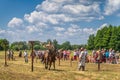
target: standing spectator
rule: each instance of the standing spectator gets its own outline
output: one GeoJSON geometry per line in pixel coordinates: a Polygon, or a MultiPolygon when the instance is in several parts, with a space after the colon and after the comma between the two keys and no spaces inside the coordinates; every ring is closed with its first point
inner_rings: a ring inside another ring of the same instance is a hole
{"type": "Polygon", "coordinates": [[[88,53],[87,49],[84,49],[85,54],[88,55],[88,53]]]}
{"type": "Polygon", "coordinates": [[[112,53],[112,49],[109,49],[109,63],[112,63],[113,56],[112,53]]]}
{"type": "Polygon", "coordinates": [[[70,60],[73,61],[74,53],[72,50],[70,53],[70,60]]]}
{"type": "Polygon", "coordinates": [[[67,50],[67,61],[69,59],[70,55],[70,50],[67,50]]]}
{"type": "Polygon", "coordinates": [[[75,49],[74,54],[74,60],[77,60],[77,51],[75,49]]]}
{"type": "Polygon", "coordinates": [[[97,64],[98,63],[102,63],[103,54],[102,50],[99,50],[95,53],[97,54],[96,59],[97,64]]]}
{"type": "Polygon", "coordinates": [[[93,57],[90,55],[92,54],[88,55],[88,62],[91,63],[92,62],[93,64],[93,57]]]}
{"type": "Polygon", "coordinates": [[[89,62],[88,53],[87,49],[84,49],[84,52],[86,56],[86,59],[85,57],[87,64],[89,62]]]}
{"type": "Polygon", "coordinates": [[[109,57],[109,51],[107,49],[105,53],[106,63],[108,63],[109,57]]]}
{"type": "Polygon", "coordinates": [[[92,53],[92,62],[95,63],[96,61],[96,50],[93,50],[92,53]]]}
{"type": "Polygon", "coordinates": [[[11,52],[11,59],[14,60],[15,60],[14,55],[14,53],[12,49],[11,52]]]}
{"type": "Polygon", "coordinates": [[[20,49],[19,56],[20,57],[22,57],[22,51],[20,49]]]}
{"type": "Polygon", "coordinates": [[[79,51],[78,49],[76,52],[77,60],[78,60],[80,52],[79,51]]]}
{"type": "Polygon", "coordinates": [[[102,62],[106,63],[104,62],[106,62],[105,53],[105,49],[103,49],[101,50],[102,62]]]}
{"type": "Polygon", "coordinates": [[[25,63],[28,63],[28,54],[26,50],[24,52],[25,63]]]}
{"type": "Polygon", "coordinates": [[[36,56],[35,60],[36,58],[36,62],[37,64],[37,60],[39,59],[39,51],[35,51],[35,56],[36,56]]]}
{"type": "Polygon", "coordinates": [[[8,57],[8,60],[10,60],[11,55],[11,51],[9,49],[7,53],[8,57]]]}
{"type": "Polygon", "coordinates": [[[79,56],[79,63],[78,67],[79,65],[79,70],[83,69],[81,70],[84,71],[85,71],[85,63],[86,55],[84,51],[84,48],[81,48],[81,52],[79,56]]]}
{"type": "Polygon", "coordinates": [[[63,56],[64,60],[67,60],[67,51],[65,49],[63,52],[63,56]]]}
{"type": "Polygon", "coordinates": [[[116,56],[116,63],[119,64],[119,51],[117,51],[116,56]]]}
{"type": "Polygon", "coordinates": [[[115,50],[112,50],[112,62],[113,64],[117,64],[116,59],[116,55],[115,50]]]}

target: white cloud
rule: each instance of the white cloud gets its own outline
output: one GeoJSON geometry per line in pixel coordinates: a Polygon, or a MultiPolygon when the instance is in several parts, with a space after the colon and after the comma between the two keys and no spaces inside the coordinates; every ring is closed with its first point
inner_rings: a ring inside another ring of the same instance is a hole
{"type": "Polygon", "coordinates": [[[4,34],[5,32],[5,30],[0,29],[0,34],[4,34]]]}
{"type": "Polygon", "coordinates": [[[97,30],[99,30],[103,28],[108,26],[110,24],[107,23],[105,23],[101,25],[97,30]]]}
{"type": "Polygon", "coordinates": [[[64,35],[59,32],[58,31],[56,35],[58,36],[62,36],[64,35]]]}
{"type": "Polygon", "coordinates": [[[37,23],[37,24],[41,22],[45,24],[49,24],[48,23],[55,25],[60,23],[61,21],[61,23],[64,22],[69,22],[74,20],[70,17],[64,14],[48,14],[44,12],[39,11],[41,12],[34,11],[30,14],[25,14],[24,19],[25,17],[26,22],[27,20],[28,22],[33,24],[34,22],[34,24],[37,23]]]}
{"type": "Polygon", "coordinates": [[[73,0],[48,0],[50,1],[58,3],[69,3],[75,1],[73,0]]]}
{"type": "Polygon", "coordinates": [[[84,28],[83,31],[84,33],[93,34],[94,34],[96,30],[95,30],[92,28],[84,28]]]}
{"type": "Polygon", "coordinates": [[[107,0],[106,3],[105,11],[105,15],[110,15],[117,11],[118,10],[120,10],[120,0],[107,0]]]}
{"type": "Polygon", "coordinates": [[[58,11],[60,7],[59,5],[58,7],[58,4],[54,2],[44,1],[41,5],[36,7],[36,9],[39,9],[39,6],[43,11],[50,12],[52,13],[53,12],[58,12],[58,11]]]}
{"type": "Polygon", "coordinates": [[[29,14],[25,14],[24,17],[27,22],[28,20],[28,23],[35,23],[41,21],[45,22],[46,20],[47,14],[43,12],[40,12],[34,11],[29,14]]]}
{"type": "Polygon", "coordinates": [[[81,32],[81,30],[78,25],[71,24],[70,27],[69,26],[65,32],[64,33],[64,37],[65,35],[68,36],[73,36],[79,33],[80,30],[81,32]]]}
{"type": "Polygon", "coordinates": [[[80,26],[74,25],[72,23],[71,27],[68,28],[68,32],[71,33],[75,33],[79,31],[80,31],[82,30],[78,27],[80,26]]]}
{"type": "Polygon", "coordinates": [[[22,23],[23,25],[23,20],[19,18],[14,17],[13,19],[9,21],[8,26],[9,27],[13,27],[11,28],[17,27],[21,27],[22,23]]]}
{"type": "Polygon", "coordinates": [[[85,44],[90,34],[95,34],[96,30],[97,29],[89,28],[81,28],[80,26],[73,24],[72,24],[63,32],[65,33],[61,32],[57,32],[56,36],[57,34],[57,39],[62,41],[69,41],[73,44],[79,44],[80,43],[85,44]],[[61,39],[62,36],[62,40],[61,39]]]}
{"type": "Polygon", "coordinates": [[[39,28],[44,29],[44,28],[48,28],[48,25],[42,22],[37,22],[39,23],[33,24],[39,28]]]}
{"type": "Polygon", "coordinates": [[[25,28],[29,31],[27,32],[30,33],[38,31],[38,29],[34,26],[27,26],[27,28],[25,28]]]}
{"type": "Polygon", "coordinates": [[[43,3],[36,6],[36,11],[32,12],[29,16],[28,19],[29,17],[29,22],[33,22],[35,20],[33,19],[38,20],[45,22],[48,22],[52,24],[58,24],[62,21],[63,22],[69,22],[82,21],[80,20],[85,21],[98,20],[100,20],[104,18],[101,14],[99,3],[85,0],[82,0],[82,3],[81,1],[69,0],[47,0],[43,2],[43,3]],[[89,2],[93,2],[91,4],[87,3],[89,2]],[[87,4],[83,4],[83,2],[85,3],[87,4]],[[37,15],[36,17],[33,15],[37,15]]]}
{"type": "Polygon", "coordinates": [[[88,5],[88,6],[81,4],[74,5],[72,4],[72,5],[65,5],[63,8],[64,11],[68,12],[69,14],[74,14],[74,15],[82,15],[82,16],[87,16],[90,15],[88,14],[89,12],[90,14],[92,13],[93,14],[93,13],[96,13],[96,12],[99,13],[100,11],[99,11],[99,5],[95,3],[91,5],[88,5]],[[91,13],[90,12],[91,12],[91,13]],[[85,13],[85,14],[84,14],[85,13]]]}
{"type": "Polygon", "coordinates": [[[59,32],[64,31],[65,31],[65,28],[61,27],[54,27],[55,32],[56,31],[61,31],[59,32]]]}
{"type": "Polygon", "coordinates": [[[6,31],[10,36],[11,34],[11,38],[12,37],[16,34],[15,31],[8,30],[6,31]]]}
{"type": "Polygon", "coordinates": [[[104,16],[102,16],[97,19],[102,20],[104,19],[104,16]]]}
{"type": "Polygon", "coordinates": [[[57,18],[54,18],[54,15],[48,15],[47,13],[43,12],[39,11],[41,12],[34,11],[30,14],[25,14],[24,19],[25,17],[25,21],[26,20],[30,23],[37,23],[41,22],[46,23],[57,24],[59,22],[55,19],[57,18]]]}
{"type": "Polygon", "coordinates": [[[67,31],[65,31],[64,35],[69,36],[84,36],[82,35],[86,36],[90,36],[88,35],[93,34],[97,31],[95,29],[91,28],[79,28],[81,27],[77,25],[73,25],[72,23],[71,27],[68,27],[67,31]]]}
{"type": "Polygon", "coordinates": [[[101,19],[99,18],[104,19],[100,17],[102,16],[103,17],[101,14],[100,7],[98,3],[94,3],[90,5],[86,5],[78,3],[79,4],[70,4],[63,6],[63,12],[65,12],[65,14],[68,14],[73,18],[78,21],[82,21],[80,20],[85,21],[89,21],[98,19],[101,19]]]}

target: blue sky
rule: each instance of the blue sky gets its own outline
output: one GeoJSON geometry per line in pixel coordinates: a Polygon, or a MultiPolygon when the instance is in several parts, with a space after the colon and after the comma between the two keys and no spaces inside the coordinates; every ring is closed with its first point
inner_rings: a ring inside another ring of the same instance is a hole
{"type": "Polygon", "coordinates": [[[7,38],[10,42],[17,41],[25,41],[34,40],[45,41],[48,39],[58,39],[56,40],[60,43],[67,41],[69,41],[73,44],[86,44],[87,42],[87,40],[90,34],[96,34],[97,31],[105,26],[112,24],[111,25],[119,26],[120,24],[120,0],[0,0],[0,38],[7,38]]]}
{"type": "Polygon", "coordinates": [[[5,28],[6,27],[8,22],[14,17],[16,17],[23,18],[23,17],[25,13],[29,13],[33,11],[35,9],[36,5],[42,2],[42,0],[0,0],[0,27],[5,28]]]}

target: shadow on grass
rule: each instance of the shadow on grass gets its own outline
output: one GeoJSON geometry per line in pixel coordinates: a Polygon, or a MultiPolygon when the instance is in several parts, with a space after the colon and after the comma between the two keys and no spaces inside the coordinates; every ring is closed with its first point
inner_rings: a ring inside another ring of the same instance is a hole
{"type": "Polygon", "coordinates": [[[51,69],[47,71],[55,71],[62,72],[66,70],[56,69],[51,69]]]}
{"type": "Polygon", "coordinates": [[[59,65],[57,66],[64,67],[71,67],[71,65],[59,65]]]}
{"type": "Polygon", "coordinates": [[[88,70],[91,72],[112,72],[114,70],[107,70],[109,69],[104,70],[106,69],[102,69],[100,70],[88,70]]]}

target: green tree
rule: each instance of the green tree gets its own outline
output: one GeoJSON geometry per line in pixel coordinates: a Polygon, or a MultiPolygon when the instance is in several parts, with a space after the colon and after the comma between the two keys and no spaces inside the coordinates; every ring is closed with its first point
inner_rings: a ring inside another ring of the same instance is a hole
{"type": "Polygon", "coordinates": [[[95,37],[93,33],[92,35],[89,36],[88,43],[87,42],[88,46],[87,44],[87,49],[91,50],[95,48],[94,41],[95,37]]]}
{"type": "Polygon", "coordinates": [[[36,50],[39,50],[40,49],[40,45],[34,45],[34,47],[32,47],[36,50]]]}
{"type": "Polygon", "coordinates": [[[98,49],[103,47],[102,41],[103,35],[101,30],[98,30],[94,41],[95,48],[98,49]]]}
{"type": "Polygon", "coordinates": [[[112,49],[119,50],[120,48],[120,26],[118,27],[113,27],[112,31],[111,40],[110,38],[109,48],[114,48],[112,49]]]}
{"type": "Polygon", "coordinates": [[[116,32],[117,34],[116,27],[113,27],[112,29],[112,33],[110,38],[109,47],[109,48],[113,48],[114,50],[115,46],[117,40],[117,37],[116,32]]]}
{"type": "Polygon", "coordinates": [[[9,41],[6,39],[0,39],[0,50],[4,50],[5,48],[8,49],[9,47],[9,41]],[[6,44],[6,48],[5,46],[6,44]]]}
{"type": "Polygon", "coordinates": [[[94,35],[94,39],[93,41],[93,36],[90,35],[88,41],[88,45],[87,43],[88,47],[87,45],[88,49],[92,49],[94,47],[92,46],[90,45],[93,44],[92,42],[94,42],[94,46],[96,49],[106,48],[107,49],[112,48],[116,50],[119,50],[120,52],[120,26],[114,26],[110,25],[108,26],[107,26],[97,31],[97,33],[95,37],[94,35]]]}
{"type": "Polygon", "coordinates": [[[52,41],[53,40],[49,39],[47,41],[48,44],[49,42],[52,43],[52,41]]]}
{"type": "Polygon", "coordinates": [[[61,46],[62,48],[66,50],[70,49],[71,51],[71,45],[69,41],[64,42],[61,46]]]}
{"type": "Polygon", "coordinates": [[[18,50],[23,50],[28,49],[28,45],[25,41],[21,41],[19,42],[13,42],[10,47],[11,49],[18,50]]]}
{"type": "Polygon", "coordinates": [[[112,33],[112,26],[110,25],[109,27],[105,27],[104,32],[103,40],[104,48],[108,49],[109,47],[109,45],[112,33]]]}
{"type": "Polygon", "coordinates": [[[53,46],[54,44],[55,49],[58,49],[58,42],[55,38],[53,41],[53,46]]]}

